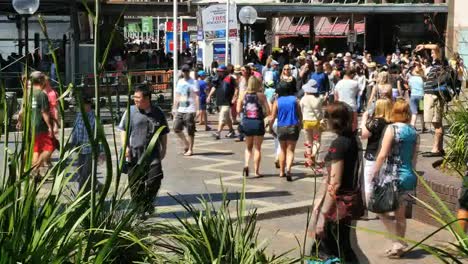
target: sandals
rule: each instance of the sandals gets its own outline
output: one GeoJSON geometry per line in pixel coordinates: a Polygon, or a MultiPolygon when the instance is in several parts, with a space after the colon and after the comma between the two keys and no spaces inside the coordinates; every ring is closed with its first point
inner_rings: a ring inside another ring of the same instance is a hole
{"type": "Polygon", "coordinates": [[[392,248],[385,251],[385,256],[390,259],[398,259],[402,257],[407,251],[407,246],[403,246],[403,247],[395,249],[396,248],[392,248]]]}

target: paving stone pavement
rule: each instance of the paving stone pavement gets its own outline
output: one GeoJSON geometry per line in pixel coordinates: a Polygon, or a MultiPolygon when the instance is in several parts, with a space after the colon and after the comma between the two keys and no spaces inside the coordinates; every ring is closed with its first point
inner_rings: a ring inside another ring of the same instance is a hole
{"type": "MultiPolygon", "coordinates": [[[[176,195],[180,198],[199,205],[199,195],[209,195],[216,205],[222,198],[222,188],[227,189],[229,198],[235,200],[242,189],[243,181],[242,173],[245,143],[237,143],[232,139],[223,138],[215,141],[211,132],[204,132],[199,125],[195,142],[194,155],[186,158],[179,153],[183,151],[175,134],[171,133],[169,137],[167,158],[163,161],[163,165],[165,177],[158,197],[155,202],[157,215],[149,221],[175,221],[175,215],[183,215],[183,208],[174,201],[168,194],[176,195]]],[[[267,134],[263,146],[263,157],[261,165],[262,178],[252,177],[247,178],[245,188],[248,208],[256,208],[259,215],[262,237],[268,237],[278,232],[272,242],[271,252],[279,253],[297,247],[295,235],[301,242],[304,234],[306,217],[305,212],[313,205],[315,190],[319,189],[323,179],[322,175],[304,167],[303,162],[303,155],[304,151],[302,134],[296,152],[296,165],[292,168],[294,182],[290,182],[278,177],[278,171],[274,166],[274,143],[271,136],[267,134]]],[[[422,252],[416,252],[414,258],[395,261],[389,261],[380,254],[389,242],[381,236],[359,231],[357,237],[361,247],[369,259],[370,263],[436,263],[432,257],[426,255],[422,252]]],[[[416,239],[431,232],[435,228],[410,220],[408,227],[409,238],[416,239]]],[[[431,134],[422,134],[421,139],[421,152],[430,150],[432,142],[431,134]]],[[[377,221],[360,221],[358,225],[375,230],[383,230],[383,226],[377,221]]],[[[108,136],[110,146],[120,146],[119,137],[116,137],[117,142],[113,141],[111,125],[106,125],[106,132],[108,136]]],[[[324,133],[322,140],[322,152],[333,138],[332,133],[324,133]]],[[[451,239],[446,233],[442,233],[440,240],[446,241],[451,239]]],[[[435,159],[428,159],[420,158],[420,163],[431,163],[435,159]]],[[[122,180],[122,188],[126,187],[127,181],[125,174],[122,180]]],[[[103,181],[103,167],[99,167],[100,180],[103,181]]],[[[214,120],[215,116],[210,116],[210,120],[214,120]]],[[[114,152],[113,161],[117,160],[114,152]]],[[[124,199],[130,199],[127,194],[124,199]]],[[[212,122],[213,129],[216,124],[212,122]]],[[[293,255],[298,253],[294,250],[293,255]]]]}

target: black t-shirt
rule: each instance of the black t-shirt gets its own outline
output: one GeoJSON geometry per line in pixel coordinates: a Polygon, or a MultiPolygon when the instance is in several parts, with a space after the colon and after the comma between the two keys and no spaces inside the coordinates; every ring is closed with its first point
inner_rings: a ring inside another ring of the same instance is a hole
{"type": "Polygon", "coordinates": [[[383,118],[375,118],[366,123],[366,127],[372,135],[368,138],[367,146],[364,157],[368,160],[373,161],[375,161],[379,147],[383,132],[384,131],[387,124],[386,120],[383,118]]]}
{"type": "Polygon", "coordinates": [[[340,187],[337,191],[338,195],[342,191],[354,191],[358,180],[359,172],[358,165],[359,167],[359,151],[358,142],[355,135],[339,135],[331,144],[325,157],[325,161],[326,161],[329,167],[333,160],[344,160],[344,168],[342,177],[342,181],[340,187]]]}
{"type": "Polygon", "coordinates": [[[235,82],[234,78],[229,75],[220,80],[219,80],[218,84],[215,86],[216,92],[216,104],[219,106],[227,106],[231,105],[232,99],[235,92],[235,82]]]}

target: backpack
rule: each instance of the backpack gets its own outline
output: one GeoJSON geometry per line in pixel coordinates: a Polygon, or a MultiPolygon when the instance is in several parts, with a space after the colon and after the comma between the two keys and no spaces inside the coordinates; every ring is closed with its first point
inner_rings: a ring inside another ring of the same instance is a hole
{"type": "Polygon", "coordinates": [[[424,91],[427,93],[436,95],[445,102],[451,102],[454,92],[452,86],[454,83],[453,81],[455,77],[454,72],[449,66],[445,67],[442,65],[433,65],[427,74],[426,79],[424,83],[424,91]]]}

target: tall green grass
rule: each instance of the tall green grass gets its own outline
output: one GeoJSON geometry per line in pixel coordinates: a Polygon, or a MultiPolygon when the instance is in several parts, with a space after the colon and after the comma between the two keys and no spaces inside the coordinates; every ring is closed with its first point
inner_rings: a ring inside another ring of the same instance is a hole
{"type": "MultiPolygon", "coordinates": [[[[23,131],[9,134],[9,128],[5,121],[3,140],[4,165],[0,177],[0,264],[21,263],[197,263],[236,263],[240,264],[257,263],[293,263],[297,261],[280,256],[268,256],[267,251],[267,241],[258,241],[259,230],[255,211],[247,211],[245,207],[245,189],[243,189],[233,217],[231,203],[227,198],[227,190],[223,190],[223,201],[220,207],[202,198],[202,208],[198,209],[184,201],[177,200],[184,208],[191,219],[178,218],[178,225],[159,221],[154,225],[143,224],[138,218],[137,211],[133,204],[126,202],[129,187],[121,186],[121,174],[123,163],[123,152],[114,168],[111,155],[119,156],[118,145],[110,146],[100,119],[100,106],[96,104],[96,121],[93,127],[86,118],[85,125],[92,151],[93,167],[89,182],[91,188],[75,191],[70,182],[77,169],[73,164],[82,147],[75,147],[68,144],[70,140],[61,121],[59,160],[46,174],[41,182],[35,182],[32,178],[31,158],[34,141],[30,107],[32,96],[25,98],[25,110],[23,131]],[[105,157],[103,168],[105,180],[102,190],[97,191],[97,177],[98,157],[102,150],[105,157]],[[9,144],[13,136],[14,144],[9,144]]],[[[102,56],[98,53],[100,1],[95,0],[94,11],[83,1],[95,24],[95,48],[94,65],[94,94],[99,102],[99,77],[103,71],[115,32],[111,34],[106,48],[102,56]]],[[[73,95],[82,116],[86,116],[80,90],[71,84],[66,85],[59,79],[59,107],[62,119],[64,115],[65,97],[73,95]]],[[[47,23],[43,17],[39,16],[40,25],[48,43],[54,63],[58,66],[57,58],[48,35],[47,23]]],[[[159,130],[152,139],[144,155],[144,163],[155,146],[161,130],[159,130]]],[[[0,103],[3,108],[5,120],[8,110],[3,86],[0,103]]],[[[128,100],[132,89],[131,78],[128,76],[128,100]]],[[[112,125],[114,143],[116,138],[114,125],[112,125]]],[[[123,17],[124,9],[115,24],[123,17]]],[[[26,72],[31,71],[26,64],[26,72]]],[[[146,173],[136,169],[136,173],[146,173]]],[[[128,134],[123,147],[128,141],[128,134]]]]}
{"type": "Polygon", "coordinates": [[[444,163],[451,169],[456,170],[460,175],[464,175],[462,173],[466,168],[466,163],[468,160],[468,111],[466,108],[466,103],[459,101],[455,101],[445,116],[446,120],[449,125],[448,133],[446,133],[447,143],[445,150],[446,150],[446,155],[444,163]]]}

